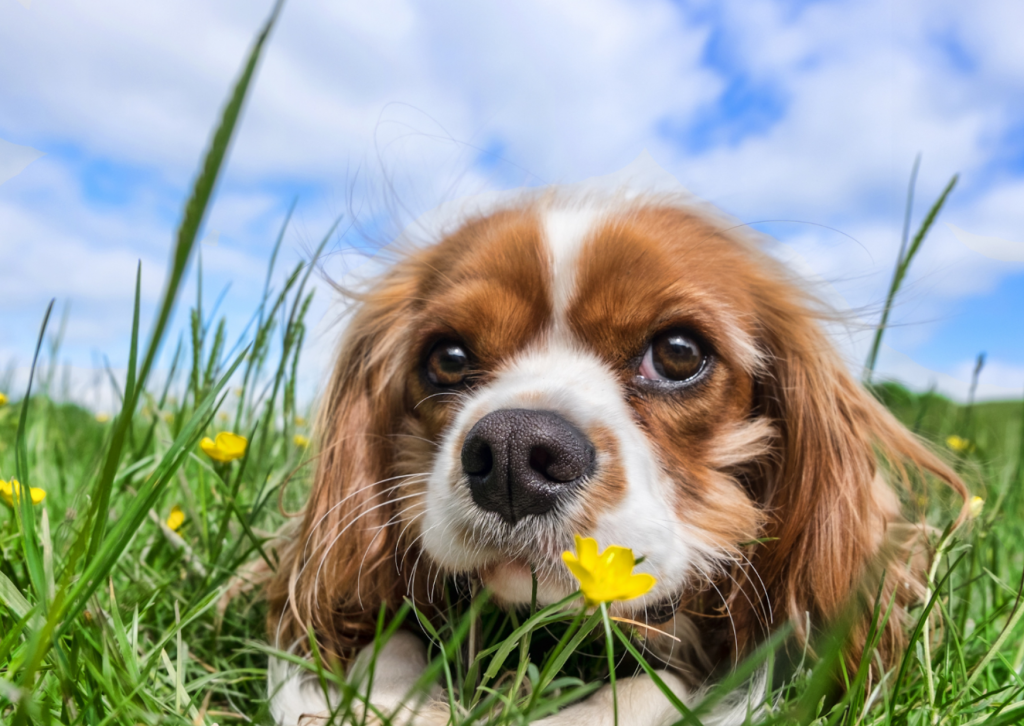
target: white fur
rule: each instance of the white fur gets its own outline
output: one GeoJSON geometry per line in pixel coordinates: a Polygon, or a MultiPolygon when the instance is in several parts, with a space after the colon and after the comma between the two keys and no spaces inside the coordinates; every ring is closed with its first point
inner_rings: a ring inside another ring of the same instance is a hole
{"type": "Polygon", "coordinates": [[[595,228],[602,217],[602,213],[597,209],[585,207],[578,209],[556,207],[545,210],[542,220],[542,227],[550,258],[554,317],[553,325],[556,332],[564,334],[566,313],[575,291],[577,260],[580,250],[588,235],[595,228]]]}

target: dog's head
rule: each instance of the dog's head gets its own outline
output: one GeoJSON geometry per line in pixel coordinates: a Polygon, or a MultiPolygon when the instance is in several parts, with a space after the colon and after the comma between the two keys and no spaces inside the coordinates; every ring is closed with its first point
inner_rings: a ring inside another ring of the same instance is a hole
{"type": "MultiPolygon", "coordinates": [[[[615,605],[632,619],[665,623],[678,612],[707,620],[702,630],[723,632],[718,645],[735,657],[783,621],[827,623],[881,566],[887,568],[885,592],[904,604],[918,591],[919,579],[894,533],[903,521],[897,494],[884,479],[906,481],[909,471],[933,474],[964,493],[957,477],[888,414],[850,375],[817,323],[820,309],[778,264],[748,239],[704,214],[658,201],[568,203],[543,197],[465,223],[441,241],[403,256],[360,301],[344,337],[320,416],[319,462],[309,505],[271,591],[272,624],[279,639],[300,638],[311,625],[325,646],[340,654],[370,637],[381,602],[395,607],[405,595],[429,601],[434,583],[453,573],[476,577],[504,604],[530,602],[534,572],[540,602],[554,602],[577,589],[560,556],[579,534],[632,549],[658,583],[645,597],[615,605]]],[[[899,643],[899,614],[891,618],[884,649],[899,643]]]]}

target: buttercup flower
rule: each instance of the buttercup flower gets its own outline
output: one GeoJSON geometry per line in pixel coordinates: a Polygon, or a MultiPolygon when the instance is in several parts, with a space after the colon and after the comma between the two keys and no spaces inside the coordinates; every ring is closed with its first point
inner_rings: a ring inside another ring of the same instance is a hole
{"type": "Polygon", "coordinates": [[[578,581],[588,606],[595,606],[605,602],[634,599],[650,591],[657,581],[653,576],[645,573],[632,574],[636,561],[631,549],[614,545],[609,546],[599,554],[597,541],[592,538],[585,538],[575,535],[576,554],[567,551],[562,554],[563,561],[578,581]]]}
{"type": "Polygon", "coordinates": [[[230,462],[240,458],[244,455],[247,445],[247,438],[230,432],[222,432],[217,434],[215,440],[205,436],[200,443],[200,447],[208,456],[216,461],[224,463],[230,462]]]}
{"type": "MultiPolygon", "coordinates": [[[[10,506],[14,506],[14,496],[21,493],[21,485],[17,480],[13,479],[9,481],[0,480],[0,498],[10,506]]],[[[46,498],[46,491],[40,488],[30,487],[29,492],[33,504],[39,504],[46,498]]]]}
{"type": "Polygon", "coordinates": [[[100,423],[107,423],[110,419],[110,414],[105,412],[97,412],[95,415],[95,420],[100,423]]]}
{"type": "Polygon", "coordinates": [[[181,526],[185,520],[185,515],[179,506],[174,505],[166,521],[167,527],[173,531],[177,531],[181,526]]]}
{"type": "Polygon", "coordinates": [[[0,407],[1,407],[7,404],[8,400],[7,396],[4,393],[0,392],[0,407]]]}
{"type": "Polygon", "coordinates": [[[296,416],[294,420],[295,425],[298,426],[305,426],[307,422],[305,418],[300,416],[296,416]]]}
{"type": "Polygon", "coordinates": [[[972,450],[974,448],[971,441],[957,435],[951,435],[946,440],[946,445],[955,452],[962,453],[972,450]]]}
{"type": "Polygon", "coordinates": [[[984,499],[978,496],[974,496],[970,501],[969,506],[969,514],[971,518],[976,518],[980,516],[984,507],[984,499]]]}
{"type": "Polygon", "coordinates": [[[293,441],[295,445],[301,448],[307,448],[309,444],[309,440],[305,435],[297,434],[293,437],[293,441]]]}

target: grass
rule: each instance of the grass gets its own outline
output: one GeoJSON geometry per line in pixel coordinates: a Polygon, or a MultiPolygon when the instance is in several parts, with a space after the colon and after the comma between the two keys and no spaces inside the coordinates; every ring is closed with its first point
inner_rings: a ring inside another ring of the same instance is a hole
{"type": "MultiPolygon", "coordinates": [[[[299,509],[310,479],[309,454],[296,436],[306,436],[308,413],[297,409],[295,390],[311,292],[305,291],[313,264],[295,266],[278,290],[270,286],[284,227],[276,240],[263,297],[248,332],[229,348],[226,326],[203,308],[202,284],[190,315],[189,335],[176,343],[167,379],[156,385],[150,376],[167,337],[168,322],[264,43],[273,23],[273,15],[254,45],[215,132],[173,246],[171,272],[144,348],[138,300],[123,322],[132,335],[130,362],[117,416],[102,422],[58,392],[60,327],[54,333],[46,310],[29,389],[19,400],[1,378],[0,389],[13,399],[0,409],[0,477],[46,490],[45,502],[35,507],[23,496],[15,507],[0,505],[0,724],[133,725],[267,722],[265,608],[257,590],[227,593],[239,569],[262,558],[273,564],[268,541],[285,520],[281,510],[299,509]],[[219,465],[198,451],[200,437],[232,429],[250,438],[245,457],[219,465]],[[174,506],[183,510],[185,522],[175,531],[166,522],[174,506]]],[[[880,383],[873,390],[900,418],[940,448],[954,434],[971,442],[950,456],[986,505],[970,527],[940,541],[929,601],[914,611],[913,639],[898,669],[872,682],[866,678],[867,658],[858,672],[849,672],[836,656],[842,632],[826,633],[817,644],[818,659],[803,658],[784,674],[776,670],[761,722],[795,724],[1010,724],[1024,722],[1024,608],[1021,604],[1024,528],[1022,403],[1017,402],[960,406],[936,394],[914,394],[896,383],[880,383]],[[842,696],[832,687],[837,678],[847,686],[842,696]]],[[[522,724],[590,694],[610,678],[654,671],[638,645],[600,611],[591,615],[549,607],[505,612],[449,583],[445,591],[449,616],[442,624],[423,623],[431,637],[431,664],[422,681],[444,683],[456,723],[522,724]]],[[[739,686],[761,662],[775,669],[785,629],[691,711],[679,703],[680,723],[696,724],[710,703],[739,686]]],[[[337,722],[363,723],[360,692],[317,660],[311,667],[344,694],[337,722]]],[[[408,603],[380,615],[378,643],[417,615],[408,603]]],[[[939,502],[931,504],[937,522],[945,515],[939,502]]],[[[900,254],[903,277],[912,254],[900,254]]]]}

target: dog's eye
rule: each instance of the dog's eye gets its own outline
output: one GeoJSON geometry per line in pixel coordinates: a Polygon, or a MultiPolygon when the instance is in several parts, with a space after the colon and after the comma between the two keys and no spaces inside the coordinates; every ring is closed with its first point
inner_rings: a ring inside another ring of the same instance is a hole
{"type": "Polygon", "coordinates": [[[434,345],[428,356],[425,364],[427,378],[435,385],[445,387],[455,386],[464,382],[469,372],[469,356],[465,349],[460,343],[452,341],[440,341],[434,345]]]}
{"type": "Polygon", "coordinates": [[[686,382],[696,377],[705,366],[706,356],[697,342],[683,331],[671,330],[659,334],[653,338],[643,356],[638,373],[642,378],[653,381],[686,382]]]}

